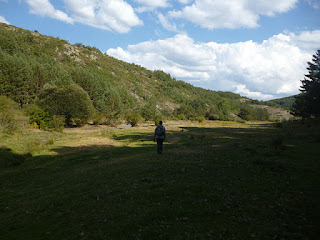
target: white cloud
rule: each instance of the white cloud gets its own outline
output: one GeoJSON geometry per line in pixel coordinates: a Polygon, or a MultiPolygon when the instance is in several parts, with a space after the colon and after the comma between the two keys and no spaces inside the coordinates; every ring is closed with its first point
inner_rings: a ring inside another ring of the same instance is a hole
{"type": "Polygon", "coordinates": [[[237,93],[243,96],[246,96],[253,99],[260,99],[265,100],[274,98],[273,97],[273,95],[269,94],[264,94],[260,92],[253,92],[247,89],[246,86],[247,85],[240,84],[236,86],[235,94],[236,93],[237,93]]]}
{"type": "Polygon", "coordinates": [[[168,0],[151,0],[153,1],[147,0],[136,0],[134,1],[142,5],[136,9],[135,10],[140,13],[147,11],[152,11],[158,8],[166,8],[171,6],[168,2],[168,0]]]}
{"type": "Polygon", "coordinates": [[[320,1],[318,0],[305,0],[306,2],[314,8],[316,9],[320,9],[320,1]]]}
{"type": "Polygon", "coordinates": [[[285,12],[293,8],[298,0],[227,0],[196,0],[193,4],[185,7],[180,11],[170,11],[169,16],[173,18],[183,18],[201,26],[201,27],[209,29],[226,28],[234,29],[244,27],[249,28],[253,28],[258,26],[259,15],[266,15],[270,16],[279,13],[285,12]]]}
{"type": "Polygon", "coordinates": [[[132,27],[144,24],[138,17],[131,6],[123,0],[84,0],[80,1],[76,0],[64,0],[65,7],[70,16],[54,7],[49,0],[25,0],[28,5],[30,6],[30,13],[42,16],[46,16],[70,23],[78,22],[98,28],[115,31],[121,33],[126,33],[130,31],[132,27]]]}
{"type": "Polygon", "coordinates": [[[305,49],[313,50],[317,48],[319,48],[320,38],[320,30],[317,30],[313,31],[306,31],[302,32],[298,35],[291,33],[289,33],[289,35],[292,40],[292,42],[301,47],[305,49]]]}
{"type": "Polygon", "coordinates": [[[251,41],[228,44],[220,44],[215,42],[201,43],[195,43],[192,38],[185,34],[178,34],[172,38],[162,40],[142,42],[136,45],[131,45],[125,50],[121,48],[107,50],[107,54],[123,60],[141,65],[151,70],[160,69],[171,74],[172,76],[186,81],[198,86],[213,90],[234,91],[253,98],[263,99],[267,99],[292,95],[299,92],[300,81],[306,72],[307,61],[311,61],[311,56],[316,49],[320,47],[320,40],[317,45],[312,39],[318,39],[318,31],[311,32],[303,32],[299,34],[288,33],[275,35],[266,40],[261,43],[251,41]]]}
{"type": "Polygon", "coordinates": [[[4,18],[6,17],[0,16],[0,22],[8,24],[11,24],[4,18]]]}
{"type": "Polygon", "coordinates": [[[167,18],[163,15],[160,13],[158,13],[158,17],[159,21],[163,27],[169,31],[176,32],[178,32],[178,30],[175,24],[174,23],[170,23],[168,19],[169,18],[167,18]]]}
{"type": "Polygon", "coordinates": [[[56,10],[49,0],[26,0],[26,3],[29,5],[31,13],[34,14],[42,16],[48,16],[52,18],[56,19],[69,23],[73,23],[74,21],[73,19],[69,17],[66,13],[59,10],[56,10]]]}
{"type": "Polygon", "coordinates": [[[177,0],[182,4],[187,4],[193,0],[177,0]]]}
{"type": "Polygon", "coordinates": [[[125,33],[130,31],[131,27],[143,25],[143,23],[134,12],[133,8],[126,2],[122,0],[85,0],[81,1],[75,0],[64,0],[66,7],[74,19],[79,22],[95,27],[109,30],[113,30],[121,33],[125,33]]]}

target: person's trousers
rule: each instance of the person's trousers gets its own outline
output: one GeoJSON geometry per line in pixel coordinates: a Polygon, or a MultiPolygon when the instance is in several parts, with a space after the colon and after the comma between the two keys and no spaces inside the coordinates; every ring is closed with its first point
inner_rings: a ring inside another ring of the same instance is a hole
{"type": "Polygon", "coordinates": [[[160,154],[162,153],[163,147],[163,143],[164,139],[157,138],[157,153],[160,154]]]}

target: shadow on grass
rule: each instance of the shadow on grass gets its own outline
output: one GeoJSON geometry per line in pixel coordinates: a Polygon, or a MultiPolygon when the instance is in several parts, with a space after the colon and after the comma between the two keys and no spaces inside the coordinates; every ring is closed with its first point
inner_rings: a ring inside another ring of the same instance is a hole
{"type": "MultiPolygon", "coordinates": [[[[272,144],[272,139],[281,131],[269,125],[259,128],[234,128],[228,127],[218,128],[184,127],[179,131],[171,131],[167,128],[168,140],[164,146],[164,154],[160,156],[156,155],[156,144],[152,142],[153,133],[131,133],[121,132],[114,138],[120,145],[95,145],[80,147],[62,147],[50,149],[58,154],[54,156],[35,156],[26,160],[24,167],[11,168],[16,170],[1,176],[0,201],[3,211],[3,217],[0,221],[0,233],[7,239],[18,239],[21,235],[28,239],[195,239],[312,239],[317,230],[319,213],[319,201],[316,183],[319,179],[319,166],[316,161],[318,150],[316,149],[305,158],[301,150],[309,145],[301,145],[303,139],[298,135],[291,139],[285,138],[283,144],[289,142],[292,146],[286,149],[276,149],[272,144]]],[[[1,148],[0,154],[14,158],[23,157],[1,148]]]]}
{"type": "Polygon", "coordinates": [[[0,147],[0,167],[13,167],[17,166],[21,164],[27,159],[33,156],[30,155],[32,154],[25,154],[23,155],[14,153],[10,148],[0,147]]]}

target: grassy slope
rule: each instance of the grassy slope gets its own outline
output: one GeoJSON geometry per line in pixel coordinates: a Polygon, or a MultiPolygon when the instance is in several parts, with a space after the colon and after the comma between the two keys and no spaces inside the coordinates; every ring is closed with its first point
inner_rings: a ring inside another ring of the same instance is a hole
{"type": "Polygon", "coordinates": [[[64,133],[32,132],[15,135],[0,135],[0,158],[1,162],[0,179],[0,205],[1,209],[0,234],[4,239],[255,239],[314,239],[319,226],[319,154],[319,127],[308,124],[296,126],[293,132],[291,126],[281,124],[279,129],[267,124],[242,124],[230,122],[216,122],[202,124],[172,125],[166,123],[169,138],[162,156],[155,155],[155,145],[151,140],[154,126],[125,129],[93,128],[69,129],[64,133]],[[5,158],[7,165],[15,159],[25,162],[18,166],[5,167],[5,158]],[[13,148],[13,151],[6,150],[5,147],[13,148]],[[31,152],[34,156],[23,155],[31,152]]]}

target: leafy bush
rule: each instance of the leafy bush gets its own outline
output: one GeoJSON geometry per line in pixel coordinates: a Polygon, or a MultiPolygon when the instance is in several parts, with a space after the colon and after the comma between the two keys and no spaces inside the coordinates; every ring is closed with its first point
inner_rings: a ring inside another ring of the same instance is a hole
{"type": "Polygon", "coordinates": [[[121,124],[121,120],[116,118],[108,118],[106,124],[112,127],[116,127],[121,124]]]}
{"type": "Polygon", "coordinates": [[[54,130],[54,131],[61,132],[62,132],[64,128],[65,122],[66,121],[64,116],[58,115],[54,115],[52,119],[52,126],[54,130]]]}
{"type": "Polygon", "coordinates": [[[200,123],[202,123],[205,119],[205,117],[203,116],[199,116],[195,119],[200,123]]]}
{"type": "Polygon", "coordinates": [[[82,88],[75,84],[68,84],[62,87],[54,85],[46,84],[39,94],[39,105],[46,109],[51,115],[60,115],[65,117],[67,124],[71,124],[71,119],[78,119],[83,122],[89,119],[95,111],[91,101],[87,92],[85,92],[82,88]]]}
{"type": "Polygon", "coordinates": [[[0,132],[11,133],[15,131],[19,130],[24,127],[27,121],[27,117],[23,115],[22,111],[20,111],[17,103],[16,103],[12,100],[4,96],[0,96],[0,132]]]}
{"type": "Polygon", "coordinates": [[[133,127],[138,125],[138,124],[142,119],[142,117],[139,113],[133,112],[129,113],[126,116],[126,120],[127,124],[131,124],[132,126],[133,127]]]}
{"type": "Polygon", "coordinates": [[[52,119],[48,112],[47,112],[36,105],[29,105],[25,110],[25,111],[29,117],[29,123],[38,128],[44,129],[48,129],[51,123],[52,119]]]}

